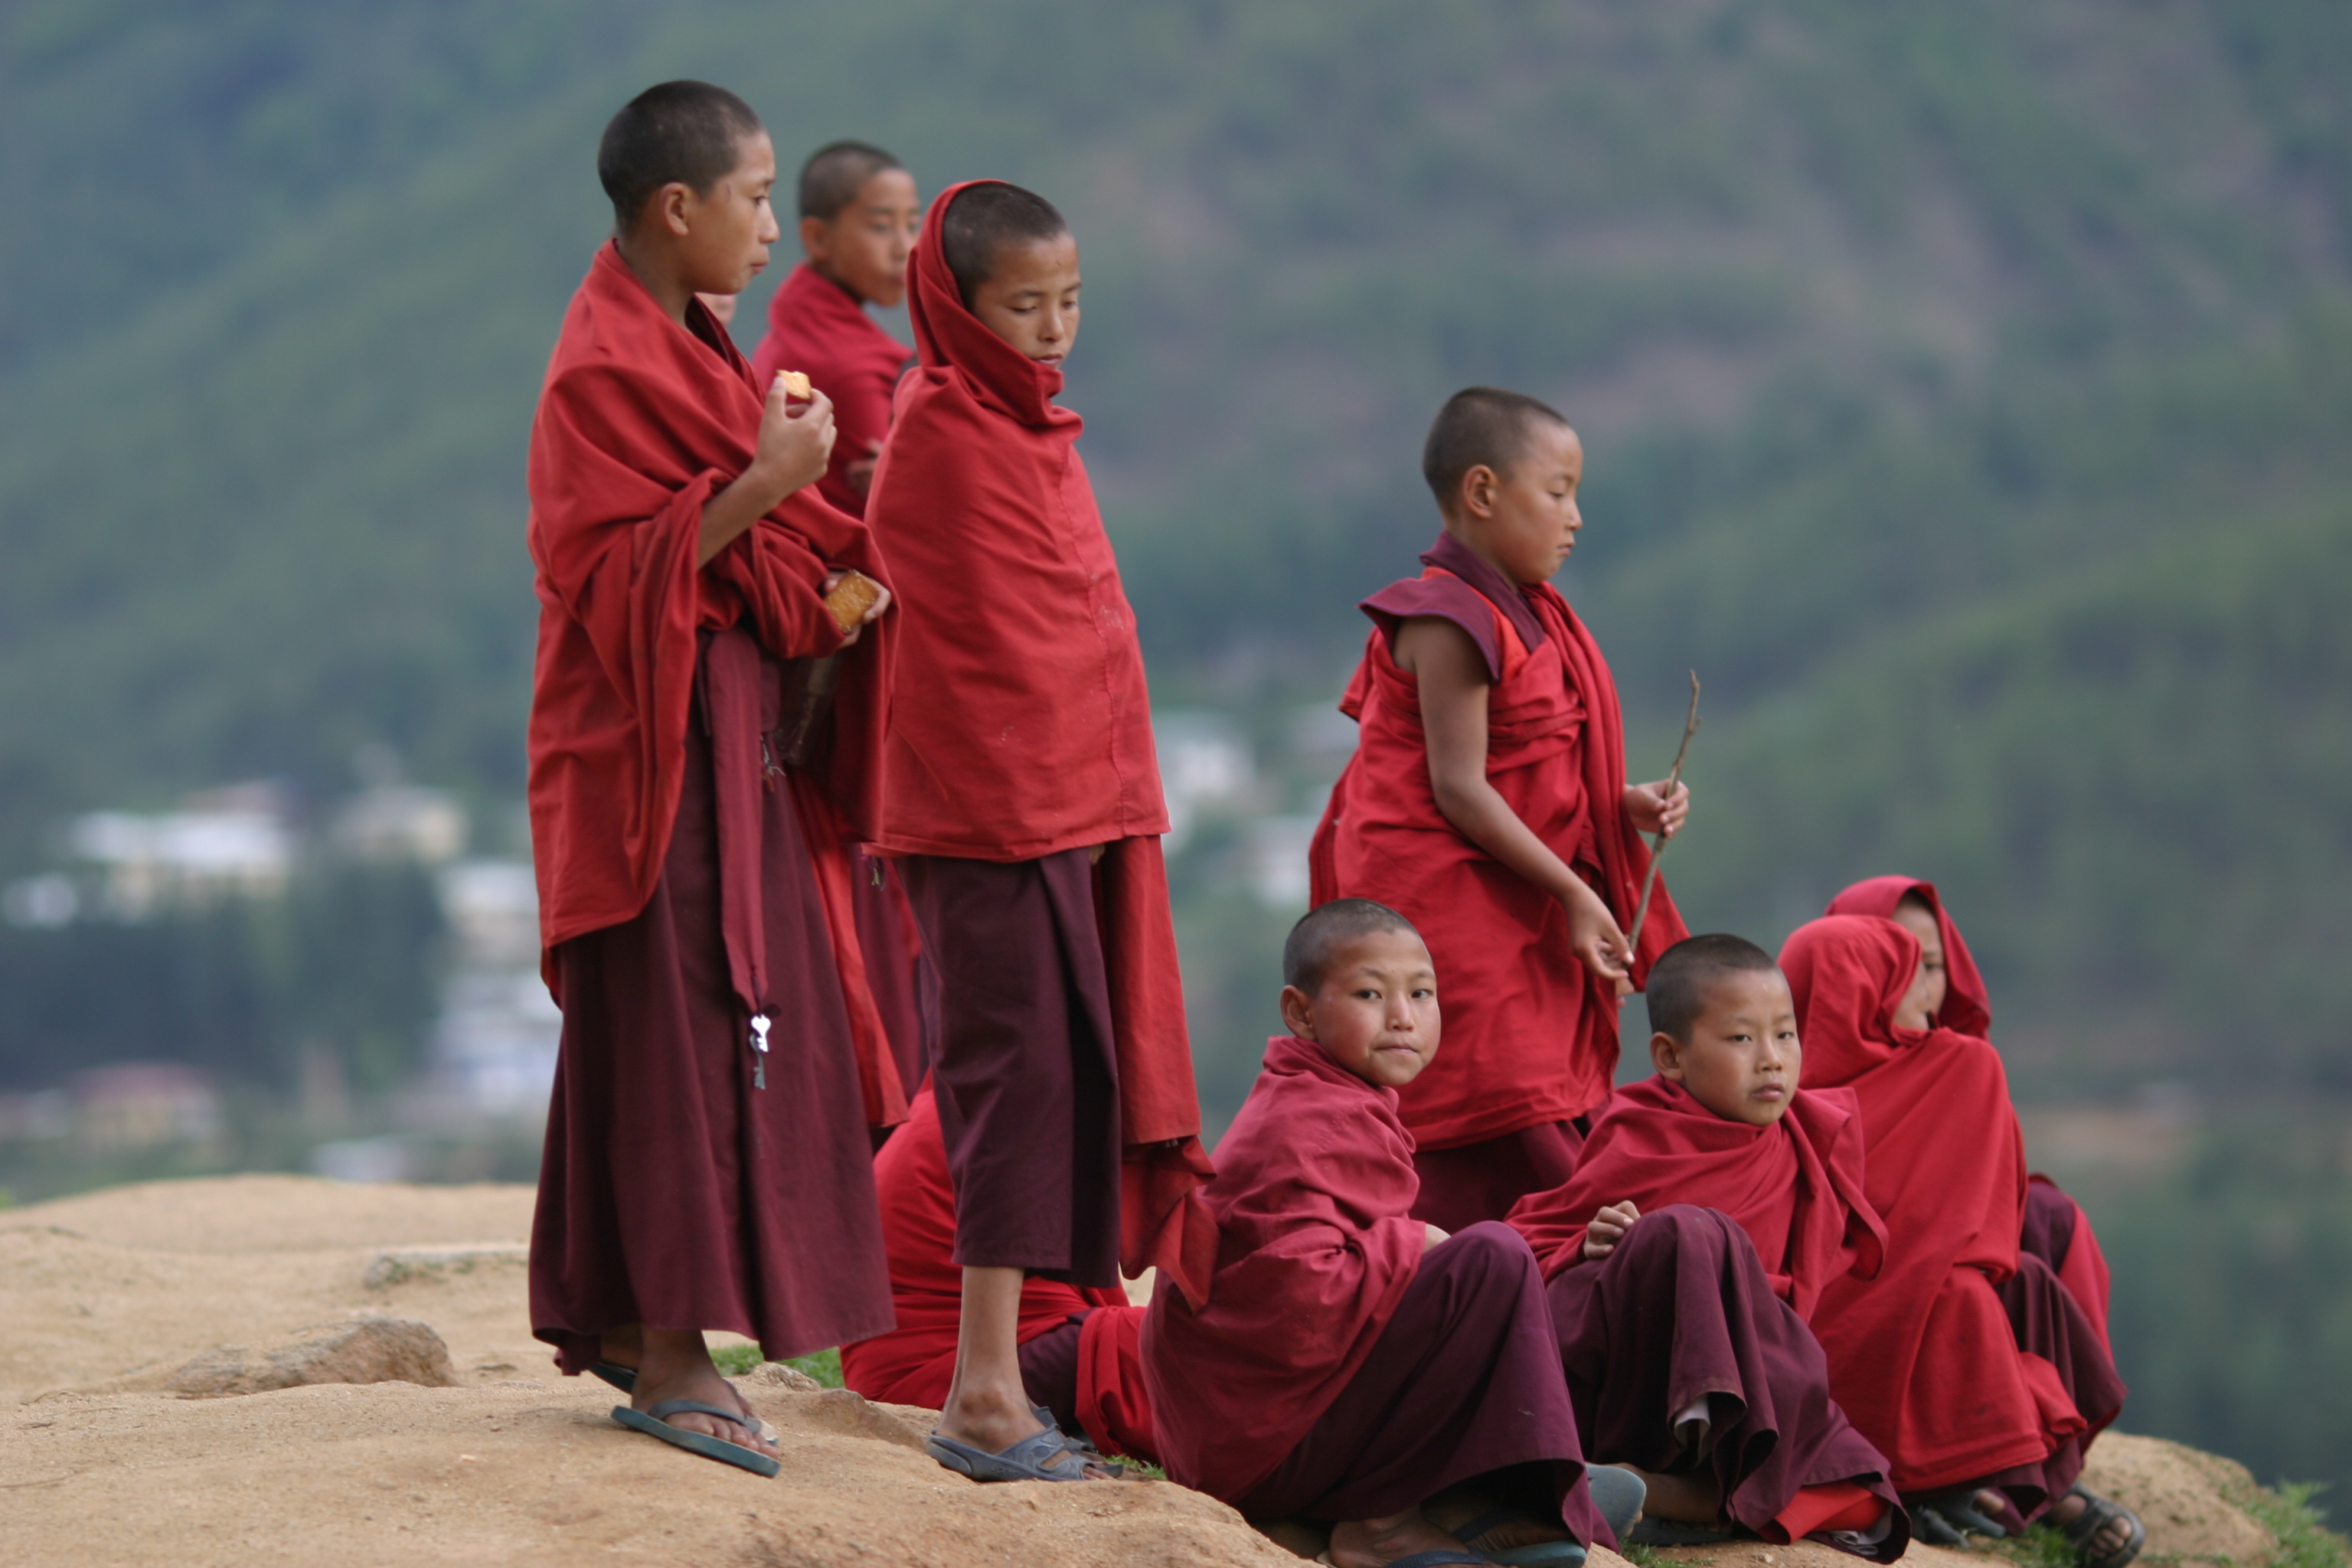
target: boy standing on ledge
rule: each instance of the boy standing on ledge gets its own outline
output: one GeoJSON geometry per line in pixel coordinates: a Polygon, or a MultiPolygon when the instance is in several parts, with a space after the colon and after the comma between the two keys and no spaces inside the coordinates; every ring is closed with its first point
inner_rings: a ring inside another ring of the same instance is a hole
{"type": "Polygon", "coordinates": [[[934,1081],[955,1194],[955,1261],[964,1270],[956,1368],[930,1453],[975,1479],[1079,1479],[1104,1473],[1035,1415],[1024,1388],[1017,1345],[1024,1274],[1042,1271],[1094,1289],[1155,1265],[1160,1287],[1202,1299],[1216,1247],[1214,1224],[1195,1190],[1211,1170],[1202,1149],[1160,837],[1167,828],[1134,621],[1076,443],[1083,421],[1054,402],[1079,321],[1079,251],[1065,220],[1042,196],[998,181],[952,186],[932,204],[909,270],[919,367],[903,382],[866,515],[918,613],[901,619],[901,679],[889,728],[887,808],[875,849],[901,858],[901,872],[941,988],[934,1081]]]}
{"type": "Polygon", "coordinates": [[[823,395],[795,411],[782,383],[763,389],[697,293],[736,294],[764,262],[777,228],[768,205],[775,163],[767,132],[739,97],[700,81],[651,88],[613,118],[597,158],[617,225],[572,301],[543,386],[530,453],[530,542],[541,612],[530,735],[530,801],[547,977],[564,1016],[530,1259],[532,1323],[568,1376],[591,1371],[633,1394],[614,1419],[688,1450],[772,1476],[775,1454],[703,1348],[706,1329],[743,1333],[779,1359],[884,1331],[892,1321],[866,1128],[903,1117],[903,1102],[847,930],[846,849],[834,818],[872,822],[888,669],[880,559],[863,526],[814,499],[833,438],[823,395]],[[810,664],[837,655],[842,677],[829,713],[809,723],[810,664]],[[863,574],[863,614],[837,612],[826,595],[850,574],[863,574]],[[779,739],[790,724],[804,731],[806,765],[779,739]]]}

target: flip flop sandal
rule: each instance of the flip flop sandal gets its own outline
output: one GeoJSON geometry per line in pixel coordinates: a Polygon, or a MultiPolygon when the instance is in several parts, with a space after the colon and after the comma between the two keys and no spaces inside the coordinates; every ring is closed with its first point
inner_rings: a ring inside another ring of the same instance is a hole
{"type": "Polygon", "coordinates": [[[1535,1517],[1524,1510],[1502,1508],[1480,1515],[1449,1531],[1474,1552],[1483,1552],[1489,1562],[1524,1568],[1576,1568],[1587,1560],[1587,1548],[1570,1540],[1544,1541],[1516,1547],[1501,1548],[1479,1547],[1476,1539],[1503,1525],[1535,1517]]]}
{"type": "Polygon", "coordinates": [[[2067,1495],[2083,1498],[2085,1507],[2074,1521],[2060,1531],[2084,1568],[2124,1568],[2137,1558],[2146,1544],[2147,1533],[2143,1521],[2129,1509],[2076,1486],[2067,1495]],[[2108,1524],[2118,1520],[2129,1521],[2129,1538],[2125,1546],[2105,1553],[2094,1553],[2091,1543],[2108,1524]]]}
{"type": "Polygon", "coordinates": [[[591,1373],[624,1394],[634,1394],[636,1380],[635,1369],[607,1361],[598,1361],[589,1370],[591,1373]]]}
{"type": "Polygon", "coordinates": [[[926,1441],[925,1451],[945,1468],[980,1482],[1022,1481],[1032,1480],[1071,1482],[1102,1479],[1087,1475],[1087,1462],[1055,1426],[1050,1426],[993,1454],[933,1432],[926,1441]],[[1057,1458],[1073,1462],[1056,1465],[1057,1458]]]}
{"type": "Polygon", "coordinates": [[[1646,1499],[1646,1484],[1632,1472],[1616,1466],[1587,1464],[1585,1469],[1591,1499],[1613,1534],[1622,1542],[1641,1517],[1646,1499]]]}
{"type": "Polygon", "coordinates": [[[661,1402],[643,1413],[625,1405],[614,1407],[610,1415],[616,1423],[689,1451],[772,1479],[780,1473],[780,1461],[747,1446],[670,1426],[667,1417],[688,1411],[717,1417],[751,1432],[751,1425],[741,1414],[697,1401],[677,1399],[661,1402]]]}

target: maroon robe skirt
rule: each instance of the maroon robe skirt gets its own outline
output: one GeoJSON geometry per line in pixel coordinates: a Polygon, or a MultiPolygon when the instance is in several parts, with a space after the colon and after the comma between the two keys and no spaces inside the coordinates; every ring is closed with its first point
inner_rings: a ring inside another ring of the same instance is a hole
{"type": "Polygon", "coordinates": [[[1590,1125],[1586,1117],[1570,1121],[1542,1123],[1496,1138],[1444,1149],[1416,1151],[1413,1159],[1421,1187],[1411,1212],[1413,1216],[1452,1234],[1481,1222],[1503,1220],[1520,1197],[1564,1184],[1574,1173],[1590,1125]]]}
{"type": "Polygon", "coordinates": [[[1480,1223],[1423,1254],[1418,1272],[1363,1365],[1272,1475],[1235,1505],[1248,1518],[1339,1521],[1384,1517],[1419,1505],[1449,1488],[1475,1479],[1499,1503],[1557,1515],[1580,1543],[1614,1546],[1614,1539],[1591,1500],[1539,1268],[1525,1240],[1505,1225],[1480,1223]]]}
{"type": "MultiPolygon", "coordinates": [[[[1748,1233],[1718,1211],[1675,1204],[1641,1216],[1606,1258],[1580,1263],[1552,1279],[1548,1293],[1580,1432],[1590,1458],[1663,1473],[1710,1471],[1718,1484],[1726,1517],[1759,1534],[1808,1486],[1853,1481],[1895,1505],[1886,1460],[1849,1422],[1831,1396],[1825,1355],[1804,1321],[1773,1293],[1748,1233]],[[1708,1417],[1677,1430],[1675,1418],[1704,1398],[1708,1417]]],[[[1910,1534],[1899,1509],[1890,1531],[1865,1552],[1874,1561],[1890,1562],[1903,1554],[1910,1534]]]]}
{"type": "Polygon", "coordinates": [[[683,791],[660,878],[646,908],[632,921],[562,942],[553,952],[564,1017],[531,1240],[529,1290],[535,1335],[557,1347],[566,1374],[583,1373],[597,1359],[601,1333],[635,1323],[663,1331],[725,1330],[754,1339],[775,1360],[884,1333],[895,1326],[858,1071],[839,975],[801,823],[789,788],[737,787],[732,796],[751,821],[722,832],[708,714],[734,711],[774,727],[775,664],[761,657],[759,698],[710,694],[713,662],[707,650],[687,742],[683,791]],[[721,876],[747,876],[760,900],[771,1028],[763,1088],[755,1088],[748,1016],[731,976],[721,916],[721,876]],[[721,864],[730,848],[745,864],[721,864]]]}
{"type": "Polygon", "coordinates": [[[899,866],[940,988],[932,1075],[955,1194],[955,1262],[961,1267],[1013,1267],[1087,1287],[1108,1288],[1118,1281],[1122,1143],[1108,982],[1096,911],[1092,852],[1082,847],[1035,859],[1003,863],[945,857],[907,856],[899,866]]]}
{"type": "Polygon", "coordinates": [[[2040,1466],[2005,1472],[1989,1482],[2011,1499],[2012,1507],[2028,1520],[2067,1494],[2080,1476],[2090,1443],[2118,1416],[2127,1393],[2105,1342],[2086,1310],[2058,1278],[2053,1267],[2035,1251],[2021,1252],[2019,1270],[1997,1288],[2020,1348],[2050,1363],[2089,1430],[2066,1441],[2040,1466]]]}

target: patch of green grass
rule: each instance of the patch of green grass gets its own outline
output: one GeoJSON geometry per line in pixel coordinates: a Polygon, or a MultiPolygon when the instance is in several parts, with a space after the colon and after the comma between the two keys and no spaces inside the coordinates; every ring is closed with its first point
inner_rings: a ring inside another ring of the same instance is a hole
{"type": "Polygon", "coordinates": [[[1134,1475],[1146,1479],[1164,1480],[1168,1479],[1165,1469],[1160,1466],[1146,1462],[1133,1457],[1115,1452],[1106,1452],[1105,1458],[1126,1468],[1134,1475]]]}
{"type": "Polygon", "coordinates": [[[2346,1568],[2352,1563],[2352,1541],[2326,1526],[2326,1514],[2311,1505],[2311,1499],[2324,1489],[2316,1483],[2282,1482],[2275,1489],[2258,1488],[2234,1500],[2248,1514],[2273,1533],[2280,1545],[2267,1568],[2346,1568]]]}
{"type": "Polygon", "coordinates": [[[785,1363],[809,1376],[826,1388],[839,1388],[844,1386],[839,1351],[835,1349],[827,1349],[806,1355],[791,1359],[785,1363]]]}
{"type": "Polygon", "coordinates": [[[2030,1526],[2022,1535],[2011,1535],[2004,1539],[1971,1538],[1971,1545],[1979,1542],[2024,1568],[2076,1568],[2077,1558],[2063,1534],[2052,1526],[2039,1523],[2030,1526]]]}
{"type": "MultiPolygon", "coordinates": [[[[783,1363],[810,1377],[827,1389],[844,1386],[838,1349],[828,1349],[788,1360],[783,1363]]],[[[740,1343],[712,1347],[711,1359],[722,1375],[732,1377],[747,1373],[763,1363],[764,1357],[757,1344],[740,1343]]]]}
{"type": "Polygon", "coordinates": [[[713,1347],[710,1352],[713,1363],[723,1376],[733,1377],[747,1373],[763,1363],[763,1355],[757,1345],[746,1343],[713,1347]]]}

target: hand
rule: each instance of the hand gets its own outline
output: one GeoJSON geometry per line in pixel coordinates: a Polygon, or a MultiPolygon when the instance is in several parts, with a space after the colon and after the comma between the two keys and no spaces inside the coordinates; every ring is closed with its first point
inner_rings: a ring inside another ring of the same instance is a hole
{"type": "Polygon", "coordinates": [[[1638,1209],[1632,1201],[1600,1208],[1589,1225],[1582,1255],[1588,1260],[1608,1257],[1640,1216],[1638,1209]]]}
{"type": "Polygon", "coordinates": [[[1579,880],[1562,901],[1568,917],[1570,943],[1575,955],[1595,977],[1614,986],[1614,994],[1622,997],[1632,993],[1630,945],[1621,928],[1599,896],[1579,880]]]}
{"type": "Polygon", "coordinates": [[[845,481],[861,500],[869,496],[883,443],[879,439],[868,441],[866,455],[846,464],[843,475],[845,481]]]}
{"type": "MultiPolygon", "coordinates": [[[[866,626],[877,619],[890,606],[894,596],[887,588],[877,583],[877,595],[855,626],[844,636],[839,646],[843,647],[853,646],[859,640],[866,626]]],[[[820,589],[821,596],[829,596],[849,574],[844,569],[836,569],[828,573],[823,581],[820,589]]]]}
{"type": "Polygon", "coordinates": [[[1688,815],[1689,789],[1678,781],[1670,787],[1664,781],[1627,786],[1621,799],[1627,816],[1638,831],[1657,835],[1669,841],[1683,826],[1688,815]]]}
{"type": "Polygon", "coordinates": [[[751,469],[765,479],[778,504],[786,497],[820,479],[824,473],[835,437],[833,404],[821,391],[814,391],[807,405],[795,410],[780,379],[769,387],[751,469]]]}
{"type": "Polygon", "coordinates": [[[1424,1224],[1424,1254],[1450,1239],[1448,1233],[1433,1226],[1424,1224]]]}

